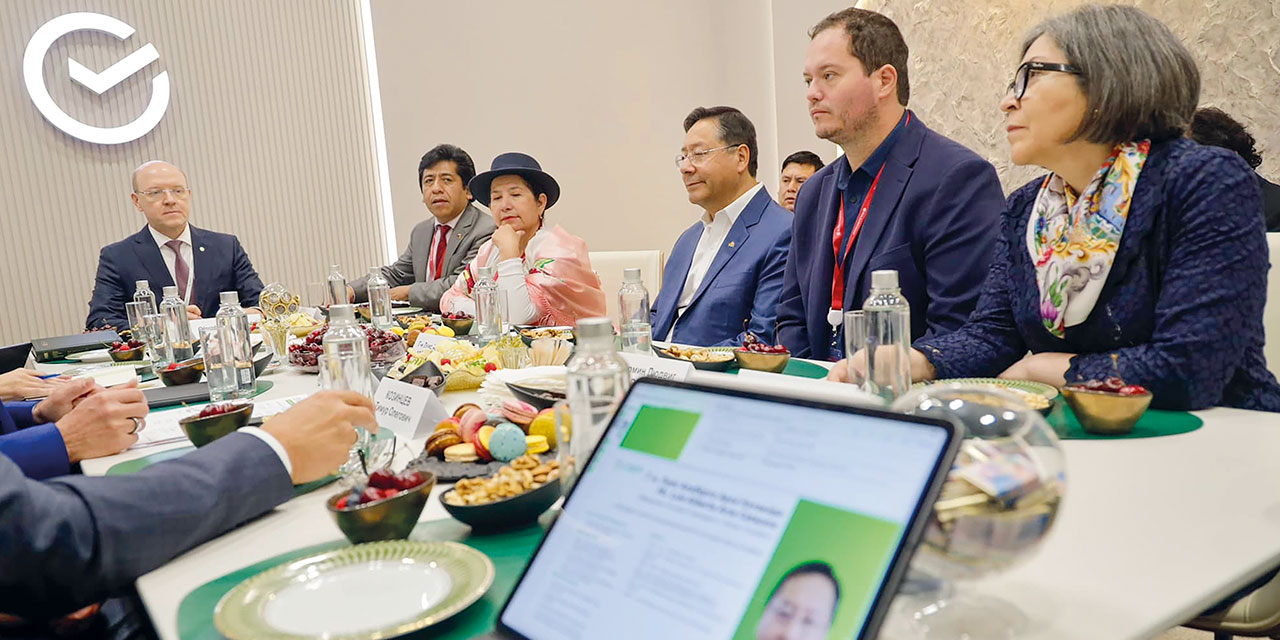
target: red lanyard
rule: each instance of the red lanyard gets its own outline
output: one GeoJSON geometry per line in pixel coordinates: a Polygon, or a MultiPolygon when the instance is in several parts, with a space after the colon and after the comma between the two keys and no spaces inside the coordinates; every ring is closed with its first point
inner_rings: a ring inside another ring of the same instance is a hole
{"type": "MultiPolygon", "coordinates": [[[[834,229],[832,242],[835,261],[832,286],[831,309],[837,311],[842,309],[843,303],[845,282],[844,271],[844,262],[841,258],[840,251],[843,244],[845,221],[845,201],[844,194],[840,193],[840,200],[839,213],[834,229]]],[[[852,251],[857,238],[864,223],[884,167],[882,165],[867,192],[861,205],[850,236],[849,251],[852,251]]]]}

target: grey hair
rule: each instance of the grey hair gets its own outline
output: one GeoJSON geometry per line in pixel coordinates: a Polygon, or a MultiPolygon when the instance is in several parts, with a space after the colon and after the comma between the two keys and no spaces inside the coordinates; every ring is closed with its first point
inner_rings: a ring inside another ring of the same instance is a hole
{"type": "Polygon", "coordinates": [[[190,183],[184,171],[169,162],[161,160],[150,160],[144,162],[134,169],[130,176],[131,190],[136,192],[138,188],[136,179],[138,174],[143,170],[153,165],[161,164],[171,166],[178,170],[182,174],[184,181],[190,183]]]}
{"type": "Polygon", "coordinates": [[[1193,57],[1180,40],[1162,23],[1136,7],[1113,5],[1084,5],[1066,14],[1048,19],[1032,29],[1022,44],[1022,55],[1041,35],[1050,37],[1065,54],[1068,63],[1082,70],[1078,82],[1087,99],[1087,109],[1079,128],[1068,141],[1082,138],[1089,142],[1113,144],[1143,139],[1162,140],[1181,136],[1189,127],[1197,106],[1201,84],[1199,71],[1193,57]]]}

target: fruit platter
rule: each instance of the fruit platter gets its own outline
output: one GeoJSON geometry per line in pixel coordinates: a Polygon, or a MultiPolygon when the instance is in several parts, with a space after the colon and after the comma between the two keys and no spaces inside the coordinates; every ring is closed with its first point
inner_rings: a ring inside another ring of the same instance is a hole
{"type": "Polygon", "coordinates": [[[422,452],[408,467],[430,470],[443,481],[483,476],[494,472],[503,465],[523,456],[542,454],[555,451],[557,444],[554,414],[550,409],[540,411],[528,403],[508,398],[498,407],[487,412],[477,404],[469,403],[458,406],[453,415],[437,424],[434,431],[427,439],[422,452]]]}
{"type": "Polygon", "coordinates": [[[414,348],[414,354],[424,356],[436,365],[445,376],[445,391],[475,390],[480,387],[488,373],[501,369],[500,358],[495,345],[491,344],[481,349],[465,340],[445,339],[429,349],[414,348]]]}
{"type": "MultiPolygon", "coordinates": [[[[370,361],[373,372],[380,377],[407,355],[404,339],[392,332],[379,329],[370,325],[360,325],[368,338],[370,361]]],[[[288,348],[289,363],[305,373],[319,373],[319,358],[323,353],[323,338],[328,329],[326,324],[308,334],[300,343],[291,344],[288,348]]]]}

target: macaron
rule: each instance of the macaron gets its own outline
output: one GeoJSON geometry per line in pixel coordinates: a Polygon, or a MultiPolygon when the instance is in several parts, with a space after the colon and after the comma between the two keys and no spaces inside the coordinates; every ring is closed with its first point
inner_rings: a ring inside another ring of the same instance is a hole
{"type": "Polygon", "coordinates": [[[501,410],[503,415],[511,422],[522,427],[529,424],[538,413],[537,409],[528,403],[514,399],[509,399],[503,401],[501,410]]]}
{"type": "Polygon", "coordinates": [[[476,462],[478,459],[474,445],[465,443],[461,443],[449,447],[444,450],[444,458],[446,462],[464,462],[462,463],[476,462]]]}
{"type": "Polygon", "coordinates": [[[472,403],[464,403],[456,408],[453,413],[453,417],[457,418],[461,418],[469,409],[481,409],[478,404],[472,403]]]}
{"type": "Polygon", "coordinates": [[[554,448],[557,442],[556,437],[555,417],[553,409],[545,409],[537,414],[527,426],[527,432],[530,437],[537,436],[543,437],[545,443],[548,448],[554,448]]]}
{"type": "Polygon", "coordinates": [[[510,423],[505,423],[497,427],[489,438],[487,444],[488,449],[495,459],[505,462],[508,462],[526,453],[527,449],[527,443],[525,434],[519,427],[510,423]]]}
{"type": "Polygon", "coordinates": [[[427,440],[425,444],[425,454],[429,457],[444,457],[444,450],[455,445],[464,443],[464,441],[457,431],[452,429],[444,429],[433,433],[427,440]]]}
{"type": "Polygon", "coordinates": [[[539,435],[528,435],[526,438],[526,448],[528,454],[538,454],[546,452],[550,449],[546,437],[539,435]]]}
{"type": "Polygon", "coordinates": [[[474,442],[476,431],[485,424],[486,416],[484,412],[479,408],[474,406],[470,408],[458,418],[460,425],[459,431],[465,441],[470,442],[474,442]]]}
{"type": "Polygon", "coordinates": [[[486,423],[492,425],[497,425],[506,422],[506,418],[502,414],[500,411],[495,413],[489,413],[486,417],[486,423]]]}
{"type": "Polygon", "coordinates": [[[447,418],[439,422],[436,426],[434,430],[439,431],[448,429],[452,429],[460,432],[460,421],[456,418],[450,417],[452,418],[447,418]]]}
{"type": "Polygon", "coordinates": [[[495,427],[486,425],[479,428],[472,443],[480,460],[484,462],[492,461],[493,457],[487,447],[489,439],[495,427]]]}

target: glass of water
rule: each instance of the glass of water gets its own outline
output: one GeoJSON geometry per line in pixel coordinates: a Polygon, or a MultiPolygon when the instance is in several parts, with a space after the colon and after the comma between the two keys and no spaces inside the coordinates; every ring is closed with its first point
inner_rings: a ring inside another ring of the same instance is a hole
{"type": "Polygon", "coordinates": [[[860,310],[855,310],[844,313],[844,335],[845,351],[848,379],[850,383],[864,390],[871,391],[868,387],[868,376],[869,364],[867,360],[867,347],[869,326],[866,313],[860,310]]]}
{"type": "MultiPolygon", "coordinates": [[[[364,428],[356,426],[357,440],[350,450],[348,461],[338,471],[344,478],[357,479],[364,475],[365,466],[369,472],[389,466],[394,456],[396,441],[395,435],[388,430],[372,434],[364,428]],[[362,452],[364,456],[363,465],[360,458],[362,452]]],[[[352,390],[372,398],[376,389],[377,381],[365,366],[362,375],[358,367],[344,366],[344,362],[336,361],[331,365],[330,356],[323,354],[318,357],[319,369],[319,388],[327,390],[352,390]]]]}
{"type": "Polygon", "coordinates": [[[143,315],[141,330],[141,339],[145,344],[150,355],[153,369],[157,373],[174,361],[170,345],[167,319],[164,315],[156,313],[143,315]]]}
{"type": "Polygon", "coordinates": [[[129,328],[133,334],[133,339],[142,340],[142,329],[144,321],[144,317],[148,314],[149,306],[144,300],[139,302],[127,302],[125,306],[129,328]]]}
{"type": "Polygon", "coordinates": [[[231,349],[222,349],[221,331],[216,327],[200,328],[199,335],[205,370],[205,377],[208,384],[211,402],[221,402],[232,398],[236,390],[236,364],[231,349]]]}

